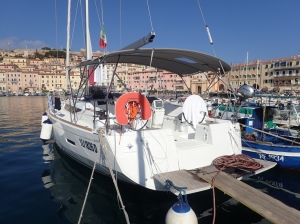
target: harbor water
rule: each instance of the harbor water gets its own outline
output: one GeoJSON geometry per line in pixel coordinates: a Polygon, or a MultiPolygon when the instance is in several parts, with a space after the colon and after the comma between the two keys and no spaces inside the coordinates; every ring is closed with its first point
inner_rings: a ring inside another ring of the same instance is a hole
{"type": "MultiPolygon", "coordinates": [[[[43,96],[14,96],[12,97],[0,97],[0,208],[0,224],[34,223],[53,224],[78,222],[91,174],[91,170],[74,161],[62,153],[53,140],[45,146],[39,138],[41,127],[41,118],[47,107],[47,98],[43,96]]],[[[177,200],[176,196],[168,192],[157,192],[117,181],[126,211],[132,224],[165,224],[165,217],[169,209],[177,200]]],[[[123,211],[120,207],[115,188],[111,178],[100,174],[96,173],[92,182],[83,214],[81,223],[113,224],[126,223],[123,211]]],[[[300,172],[281,170],[275,168],[245,181],[248,184],[264,192],[290,206],[300,210],[300,172]]],[[[266,224],[270,222],[222,192],[216,190],[216,223],[246,224],[253,223],[262,223],[266,224]]],[[[212,189],[204,192],[188,195],[189,204],[195,212],[199,223],[210,224],[213,219],[213,198],[212,189]]]]}

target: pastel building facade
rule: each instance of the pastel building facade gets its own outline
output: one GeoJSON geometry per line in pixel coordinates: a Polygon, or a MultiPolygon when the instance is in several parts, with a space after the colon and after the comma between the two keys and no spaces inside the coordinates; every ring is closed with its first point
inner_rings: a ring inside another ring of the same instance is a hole
{"type": "Polygon", "coordinates": [[[274,59],[270,60],[259,60],[245,64],[240,64],[232,65],[232,69],[229,73],[229,82],[236,90],[241,85],[245,83],[254,87],[259,90],[264,89],[272,90],[275,88],[280,91],[291,91],[300,92],[300,55],[290,57],[274,59]]]}

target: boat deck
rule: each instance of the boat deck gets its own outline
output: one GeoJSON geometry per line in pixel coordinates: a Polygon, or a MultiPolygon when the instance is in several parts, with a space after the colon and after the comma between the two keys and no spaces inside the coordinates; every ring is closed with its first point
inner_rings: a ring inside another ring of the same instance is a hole
{"type": "MultiPolygon", "coordinates": [[[[196,175],[199,173],[215,173],[219,171],[214,165],[210,165],[210,166],[199,168],[192,170],[181,170],[164,173],[159,174],[155,174],[154,177],[160,184],[165,185],[166,180],[171,180],[174,186],[181,187],[186,187],[185,192],[186,194],[190,194],[210,189],[211,188],[211,184],[203,180],[196,175]]],[[[258,170],[253,172],[240,169],[231,168],[223,170],[223,172],[227,173],[239,180],[246,178],[253,175],[258,174],[274,167],[278,163],[262,160],[255,159],[262,165],[262,168],[258,170]]],[[[169,190],[177,196],[180,192],[173,188],[169,190]]]]}

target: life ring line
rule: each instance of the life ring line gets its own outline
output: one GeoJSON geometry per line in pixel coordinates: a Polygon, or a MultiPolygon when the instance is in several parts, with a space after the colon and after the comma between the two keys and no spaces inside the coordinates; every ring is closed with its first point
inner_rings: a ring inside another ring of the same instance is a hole
{"type": "Polygon", "coordinates": [[[129,113],[128,109],[128,105],[135,105],[139,106],[141,119],[146,120],[147,120],[151,117],[152,113],[150,104],[147,98],[143,95],[137,92],[129,92],[131,93],[126,93],[120,96],[117,101],[115,107],[116,121],[117,119],[118,124],[122,125],[126,125],[127,124],[133,119],[132,114],[129,113]]]}

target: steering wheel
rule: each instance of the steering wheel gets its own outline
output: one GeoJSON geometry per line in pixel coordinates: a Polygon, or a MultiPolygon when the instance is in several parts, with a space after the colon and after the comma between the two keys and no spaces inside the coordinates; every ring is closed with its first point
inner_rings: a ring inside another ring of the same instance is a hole
{"type": "MultiPolygon", "coordinates": [[[[206,114],[206,112],[202,111],[201,112],[200,110],[199,115],[204,117],[202,119],[200,122],[197,123],[200,124],[204,121],[206,114]]],[[[185,116],[184,113],[185,112],[182,112],[184,119],[188,124],[193,125],[192,122],[193,121],[188,121],[185,116]]]]}

